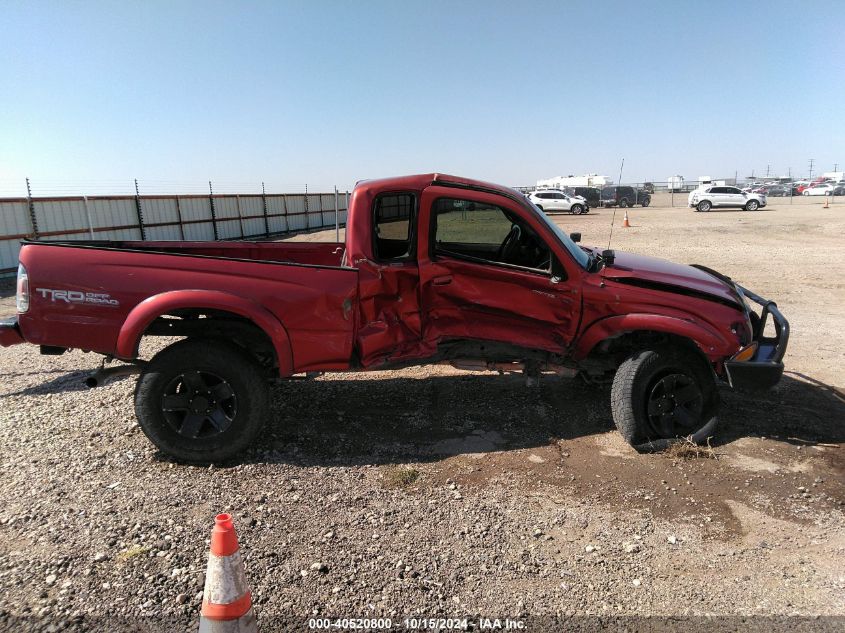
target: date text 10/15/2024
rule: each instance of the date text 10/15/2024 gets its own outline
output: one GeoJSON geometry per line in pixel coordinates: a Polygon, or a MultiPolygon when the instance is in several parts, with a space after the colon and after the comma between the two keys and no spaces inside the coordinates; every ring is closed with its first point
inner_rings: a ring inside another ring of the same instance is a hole
{"type": "Polygon", "coordinates": [[[448,630],[525,630],[525,621],[507,618],[479,618],[475,621],[464,618],[405,618],[400,621],[396,622],[388,618],[310,618],[308,622],[309,629],[340,630],[388,630],[395,627],[407,630],[433,630],[437,631],[448,630]]]}

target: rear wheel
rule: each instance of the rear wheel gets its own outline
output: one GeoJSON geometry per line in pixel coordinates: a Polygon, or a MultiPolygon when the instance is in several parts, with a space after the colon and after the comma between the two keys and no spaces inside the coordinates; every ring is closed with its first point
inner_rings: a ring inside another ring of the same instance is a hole
{"type": "Polygon", "coordinates": [[[150,362],[138,380],[135,393],[136,416],[145,435],[163,452],[179,460],[196,463],[220,462],[232,458],[246,448],[260,432],[269,408],[269,391],[266,378],[259,365],[238,347],[224,341],[187,339],[174,344],[158,353],[150,362]]]}
{"type": "Polygon", "coordinates": [[[718,394],[712,373],[703,360],[686,350],[669,347],[661,347],[635,353],[620,365],[614,378],[611,397],[614,422],[624,439],[640,452],[661,450],[684,437],[698,444],[712,436],[717,424],[718,394]]]}
{"type": "Polygon", "coordinates": [[[571,212],[574,214],[579,215],[583,213],[584,209],[582,205],[578,204],[574,204],[571,208],[571,212]]]}
{"type": "Polygon", "coordinates": [[[627,208],[628,207],[628,203],[627,199],[623,198],[619,203],[619,207],[623,208],[627,208]]]}
{"type": "Polygon", "coordinates": [[[645,197],[641,203],[642,208],[643,207],[648,207],[650,204],[650,199],[649,197],[645,197]]]}
{"type": "Polygon", "coordinates": [[[700,202],[699,202],[697,206],[698,211],[703,212],[709,212],[712,207],[710,201],[705,200],[700,202]]]}
{"type": "Polygon", "coordinates": [[[749,211],[754,211],[758,209],[759,205],[759,203],[755,200],[751,200],[746,204],[745,209],[749,211]]]}

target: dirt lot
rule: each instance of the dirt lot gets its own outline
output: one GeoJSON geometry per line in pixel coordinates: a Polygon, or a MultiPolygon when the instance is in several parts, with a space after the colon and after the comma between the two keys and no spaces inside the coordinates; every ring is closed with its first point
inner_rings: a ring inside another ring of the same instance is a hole
{"type": "MultiPolygon", "coordinates": [[[[275,387],[276,412],[258,446],[235,466],[200,468],[175,464],[155,452],[133,420],[130,379],[90,392],[80,381],[99,359],[78,352],[42,358],[26,345],[1,350],[0,427],[5,438],[0,473],[6,508],[0,519],[0,630],[196,630],[211,519],[222,508],[235,513],[261,630],[305,630],[308,617],[428,616],[525,618],[530,630],[632,629],[841,630],[845,624],[845,398],[841,389],[845,382],[845,203],[823,210],[821,199],[772,200],[764,211],[695,213],[657,197],[653,207],[628,211],[632,227],[624,230],[618,211],[612,247],[711,266],[777,302],[793,327],[783,384],[763,398],[723,393],[722,429],[714,444],[714,459],[635,454],[613,430],[607,390],[560,379],[544,379],[540,389],[527,389],[520,379],[436,367],[365,375],[337,374],[275,387]]],[[[606,245],[612,210],[598,210],[584,217],[555,216],[567,230],[583,232],[583,243],[606,245]]],[[[0,311],[14,309],[7,290],[0,311]]]]}

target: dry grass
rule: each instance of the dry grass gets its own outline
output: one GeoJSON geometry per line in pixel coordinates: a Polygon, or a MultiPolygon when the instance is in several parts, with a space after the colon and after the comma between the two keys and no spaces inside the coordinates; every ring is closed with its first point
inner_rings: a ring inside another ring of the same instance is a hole
{"type": "Polygon", "coordinates": [[[421,473],[417,469],[398,466],[387,466],[382,469],[383,485],[386,488],[403,488],[413,485],[419,478],[421,473]]]}
{"type": "Polygon", "coordinates": [[[718,456],[709,443],[711,438],[707,438],[706,446],[697,444],[687,437],[682,440],[674,443],[670,445],[666,452],[667,455],[676,460],[686,460],[703,458],[704,459],[717,459],[718,456]]]}
{"type": "Polygon", "coordinates": [[[124,551],[119,553],[116,558],[121,562],[126,562],[136,557],[141,556],[149,552],[150,548],[145,546],[135,545],[124,551]]]}

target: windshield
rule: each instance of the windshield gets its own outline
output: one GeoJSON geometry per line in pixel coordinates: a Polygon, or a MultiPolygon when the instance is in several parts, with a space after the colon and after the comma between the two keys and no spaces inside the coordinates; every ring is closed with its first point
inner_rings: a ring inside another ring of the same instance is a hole
{"type": "Polygon", "coordinates": [[[557,225],[541,210],[534,204],[529,202],[534,208],[537,214],[544,224],[550,228],[582,268],[589,269],[590,263],[590,256],[583,250],[557,225]]]}

